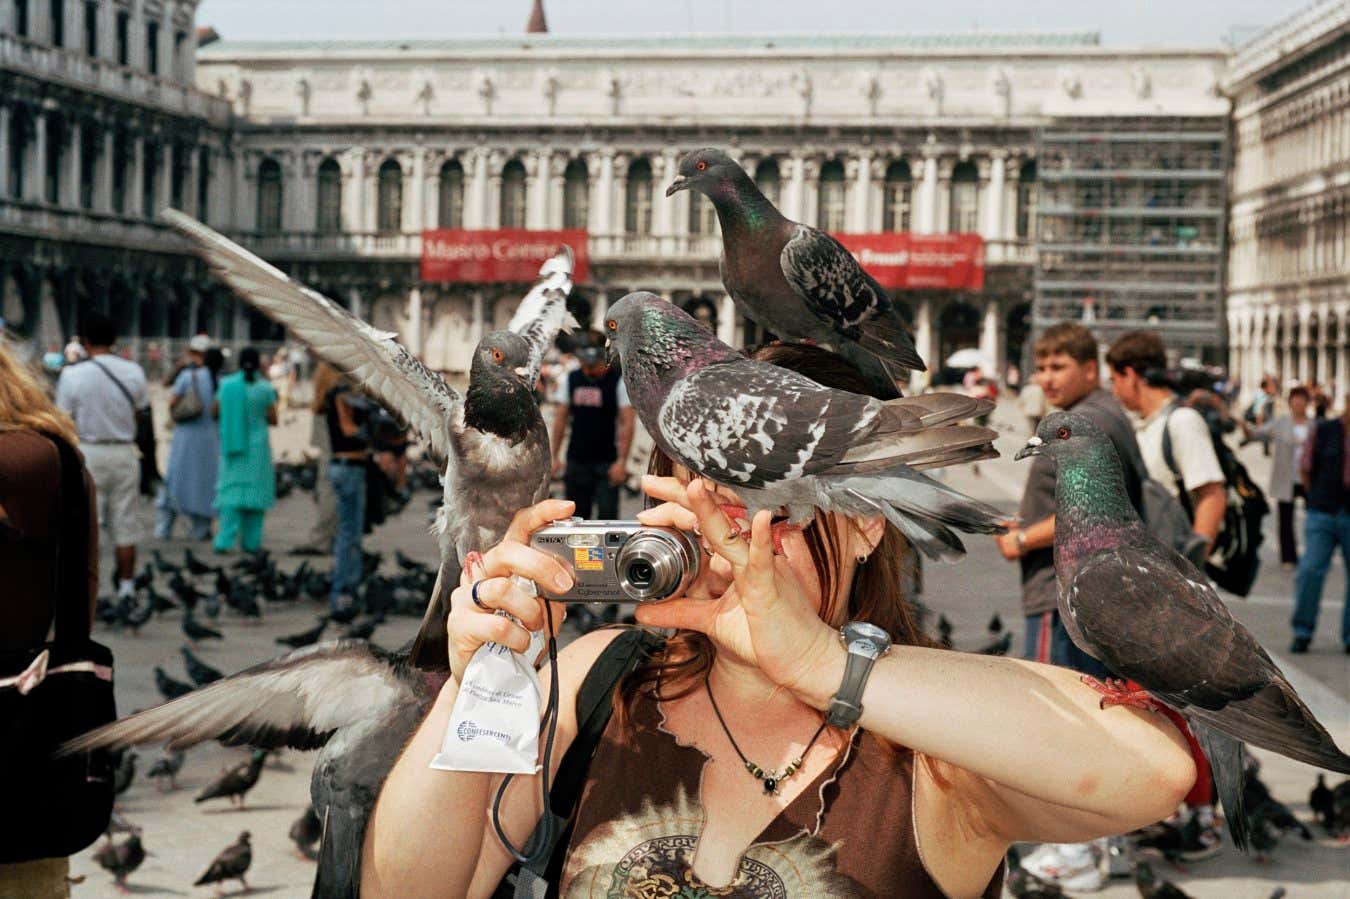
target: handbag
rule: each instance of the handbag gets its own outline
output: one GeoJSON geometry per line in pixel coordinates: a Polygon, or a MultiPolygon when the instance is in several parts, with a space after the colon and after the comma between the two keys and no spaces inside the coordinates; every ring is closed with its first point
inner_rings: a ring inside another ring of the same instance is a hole
{"type": "Polygon", "coordinates": [[[0,792],[12,813],[4,815],[0,830],[0,864],[71,855],[92,844],[108,826],[113,804],[113,753],[105,749],[63,756],[54,754],[63,742],[116,719],[112,677],[113,659],[110,649],[90,639],[88,563],[90,507],[81,458],[72,446],[56,436],[44,434],[56,445],[61,465],[53,588],[55,627],[54,639],[43,646],[0,652],[0,792]]]}
{"type": "Polygon", "coordinates": [[[152,410],[149,405],[142,408],[138,407],[127,388],[105,367],[98,363],[97,359],[90,359],[118,388],[132,408],[135,422],[135,434],[134,443],[140,454],[140,494],[148,496],[153,492],[154,485],[162,479],[157,469],[156,448],[156,441],[152,410]]]}
{"type": "Polygon", "coordinates": [[[201,418],[204,413],[204,406],[197,383],[196,373],[197,369],[191,368],[189,372],[190,389],[175,399],[170,408],[171,419],[176,423],[187,423],[201,418]]]}

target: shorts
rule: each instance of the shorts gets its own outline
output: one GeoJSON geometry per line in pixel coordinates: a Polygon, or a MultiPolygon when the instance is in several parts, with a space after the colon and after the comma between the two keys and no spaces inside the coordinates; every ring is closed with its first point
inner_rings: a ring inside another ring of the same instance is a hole
{"type": "Polygon", "coordinates": [[[138,516],[140,474],[140,464],[134,447],[129,444],[85,444],[79,446],[85,457],[86,466],[96,486],[99,520],[107,541],[114,546],[135,546],[141,538],[138,516]]]}

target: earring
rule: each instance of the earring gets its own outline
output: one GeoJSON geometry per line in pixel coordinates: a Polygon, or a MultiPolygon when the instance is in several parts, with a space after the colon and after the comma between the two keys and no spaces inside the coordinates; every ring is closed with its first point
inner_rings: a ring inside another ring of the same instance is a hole
{"type": "Polygon", "coordinates": [[[859,565],[863,564],[867,561],[871,554],[860,554],[856,556],[856,561],[859,565]]]}

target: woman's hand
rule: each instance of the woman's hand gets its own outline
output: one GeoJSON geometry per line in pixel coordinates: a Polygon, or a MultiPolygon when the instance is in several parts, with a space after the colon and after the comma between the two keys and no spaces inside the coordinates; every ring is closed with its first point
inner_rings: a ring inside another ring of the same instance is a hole
{"type": "Polygon", "coordinates": [[[692,629],[708,635],[718,647],[739,662],[759,668],[772,680],[795,692],[807,685],[811,673],[838,645],[838,634],[821,620],[797,573],[784,556],[775,556],[770,531],[771,513],[764,509],[754,516],[748,543],[722,512],[712,494],[698,479],[686,486],[675,478],[644,477],[643,488],[652,497],[668,501],[638,516],[647,525],[667,525],[701,532],[713,558],[687,595],[637,607],[638,622],[651,626],[692,629]]]}
{"type": "MultiPolygon", "coordinates": [[[[544,600],[527,592],[512,580],[513,574],[546,586],[553,592],[562,592],[573,587],[572,573],[557,558],[527,546],[530,535],[554,520],[570,517],[576,505],[570,501],[546,500],[516,513],[502,541],[481,556],[481,562],[471,559],[462,571],[460,584],[450,595],[451,610],[447,620],[450,669],[457,682],[461,680],[469,660],[481,645],[492,641],[521,653],[528,651],[531,631],[545,627],[544,600]],[[485,609],[473,602],[473,586],[477,582],[477,599],[485,609]],[[494,613],[502,609],[520,622],[494,613]]],[[[565,616],[565,604],[552,602],[554,629],[559,629],[565,616]]]]}

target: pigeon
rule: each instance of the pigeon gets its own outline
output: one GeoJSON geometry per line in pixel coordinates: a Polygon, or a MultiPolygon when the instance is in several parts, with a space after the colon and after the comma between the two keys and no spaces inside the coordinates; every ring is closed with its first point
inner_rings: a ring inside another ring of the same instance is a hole
{"type": "Polygon", "coordinates": [[[1327,786],[1324,774],[1319,773],[1314,786],[1309,795],[1308,805],[1314,816],[1315,821],[1325,828],[1329,829],[1334,813],[1335,804],[1332,790],[1327,786]]]}
{"type": "Polygon", "coordinates": [[[1006,631],[999,637],[997,637],[977,650],[978,654],[983,654],[997,656],[1005,656],[1011,647],[1012,641],[1012,633],[1006,631]]]}
{"type": "Polygon", "coordinates": [[[199,795],[195,797],[194,804],[217,798],[226,797],[230,799],[231,805],[243,810],[245,801],[244,796],[257,782],[268,753],[266,749],[254,749],[249,760],[223,770],[220,776],[205,787],[199,795]]]}
{"type": "Polygon", "coordinates": [[[1007,872],[1006,883],[1007,891],[1017,899],[1064,899],[1066,893],[1056,884],[1039,878],[1019,865],[1010,865],[1007,872]]]}
{"type": "Polygon", "coordinates": [[[156,686],[161,695],[167,700],[175,699],[193,691],[193,685],[175,679],[166,673],[162,667],[156,666],[154,672],[156,686]]]}
{"type": "Polygon", "coordinates": [[[1190,815],[1180,826],[1166,821],[1160,821],[1144,829],[1144,835],[1133,841],[1137,849],[1151,849],[1179,868],[1184,861],[1190,861],[1190,849],[1199,845],[1200,820],[1197,815],[1190,815]]]}
{"type": "MultiPolygon", "coordinates": [[[[1173,883],[1164,879],[1159,879],[1148,862],[1143,860],[1135,862],[1134,873],[1135,882],[1142,899],[1191,899],[1188,895],[1173,883]]],[[[1056,523],[1058,527],[1058,517],[1056,523]]]]}
{"type": "Polygon", "coordinates": [[[256,620],[261,620],[261,609],[256,600],[253,593],[245,584],[234,584],[228,593],[224,594],[225,603],[244,617],[256,620]]]}
{"type": "Polygon", "coordinates": [[[171,577],[168,583],[169,588],[175,595],[184,608],[192,611],[203,597],[199,590],[191,583],[182,577],[181,573],[175,572],[171,577]]]}
{"type": "Polygon", "coordinates": [[[448,668],[448,648],[445,628],[451,590],[457,584],[461,566],[500,540],[516,512],[548,496],[551,457],[548,434],[533,393],[543,358],[559,332],[578,326],[564,305],[572,286],[573,252],[565,245],[541,266],[539,280],[525,296],[507,328],[485,335],[473,352],[467,390],[461,395],[395,340],[396,335],[376,329],[208,227],[176,211],[167,210],[164,218],[190,242],[211,268],[244,301],[277,322],[409,425],[432,457],[443,463],[443,503],[435,520],[440,556],[439,573],[411,654],[414,664],[433,671],[448,668]]]}
{"type": "Polygon", "coordinates": [[[384,622],[384,613],[372,615],[360,622],[354,624],[347,628],[343,636],[347,639],[362,640],[369,640],[378,626],[384,622]]]}
{"type": "Polygon", "coordinates": [[[720,150],[708,148],[687,153],[679,162],[677,175],[665,195],[690,188],[711,199],[720,222],[723,246],[720,262],[721,279],[738,308],[748,317],[778,337],[823,344],[851,360],[888,399],[898,395],[894,381],[908,370],[927,370],[900,315],[886,292],[836,239],[820,230],[786,219],[762,193],[738,163],[720,150]]]}
{"type": "Polygon", "coordinates": [[[1001,633],[1005,629],[999,613],[995,612],[988,623],[987,629],[990,634],[996,635],[1001,633]]]}
{"type": "Polygon", "coordinates": [[[427,570],[427,566],[421,562],[408,557],[396,548],[395,553],[395,560],[397,565],[403,570],[409,572],[419,572],[427,570]]]}
{"type": "Polygon", "coordinates": [[[246,892],[250,890],[245,878],[246,873],[251,865],[252,857],[249,832],[243,831],[237,841],[225,849],[214,859],[209,867],[193,885],[198,886],[232,880],[239,880],[246,892]]]}
{"type": "Polygon", "coordinates": [[[1254,767],[1249,767],[1246,773],[1242,796],[1243,804],[1248,813],[1249,820],[1258,817],[1279,835],[1289,831],[1296,831],[1304,841],[1311,841],[1313,837],[1312,833],[1305,824],[1299,821],[1288,807],[1274,798],[1268,787],[1259,777],[1254,767]]]}
{"type": "Polygon", "coordinates": [[[139,833],[132,833],[125,841],[119,844],[108,841],[94,853],[94,860],[103,868],[113,874],[117,888],[121,892],[126,893],[126,879],[144,860],[146,855],[139,833]]]}
{"type": "Polygon", "coordinates": [[[119,604],[120,623],[129,628],[133,635],[137,635],[141,626],[148,623],[154,612],[154,603],[147,602],[144,606],[139,606],[133,593],[125,597],[124,605],[119,604]]]}
{"type": "Polygon", "coordinates": [[[949,619],[946,618],[945,614],[940,613],[937,624],[938,638],[939,644],[945,648],[949,649],[953,648],[952,634],[953,626],[949,619]]]}
{"type": "Polygon", "coordinates": [[[318,857],[314,847],[322,837],[322,824],[315,812],[313,804],[309,804],[302,815],[294,821],[289,830],[288,835],[297,848],[302,857],[312,861],[318,857]]]}
{"type": "Polygon", "coordinates": [[[184,613],[180,621],[180,625],[183,632],[194,644],[201,640],[210,639],[223,640],[223,633],[198,623],[190,610],[185,609],[184,613]]]}
{"type": "Polygon", "coordinates": [[[1350,780],[1345,780],[1332,789],[1331,815],[1327,829],[1334,837],[1341,838],[1350,830],[1350,780]]]}
{"type": "Polygon", "coordinates": [[[161,594],[154,589],[153,585],[146,587],[145,591],[151,607],[156,614],[161,614],[166,611],[176,608],[177,604],[167,597],[161,594]]]}
{"type": "Polygon", "coordinates": [[[135,834],[141,834],[141,828],[133,824],[123,815],[114,808],[110,815],[109,822],[103,834],[108,842],[112,842],[114,834],[118,833],[135,834]]]}
{"type": "Polygon", "coordinates": [[[383,780],[432,705],[448,675],[414,669],[405,650],[392,654],[364,641],[337,641],[306,647],[245,670],[161,706],[138,713],[85,734],[63,745],[62,753],[80,752],[97,747],[166,743],[171,751],[214,739],[229,745],[320,750],[311,778],[311,796],[317,816],[324,824],[313,896],[358,896],[361,851],[367,822],[383,780]]]}
{"type": "Polygon", "coordinates": [[[320,639],[329,622],[329,617],[320,617],[316,626],[303,632],[276,638],[275,642],[293,648],[299,648],[312,645],[320,639]]]}
{"type": "Polygon", "coordinates": [[[692,472],[735,491],[744,502],[747,521],[760,509],[788,508],[788,527],[808,521],[816,510],[863,516],[883,515],[919,550],[936,559],[955,559],[964,554],[964,546],[951,529],[988,534],[1003,532],[1001,513],[921,473],[918,469],[992,457],[995,430],[951,423],[990,411],[991,403],[949,392],[886,401],[825,387],[788,369],[749,359],[716,338],[689,314],[652,293],[629,293],[610,307],[605,324],[611,354],[618,354],[628,395],[645,429],[666,454],[692,472]]]}
{"type": "Polygon", "coordinates": [[[134,779],[138,754],[134,752],[124,752],[113,772],[113,785],[114,795],[121,795],[129,788],[134,779]]]}
{"type": "Polygon", "coordinates": [[[1106,435],[1085,415],[1058,411],[1046,417],[1016,459],[1045,454],[1057,463],[1054,559],[1059,588],[1058,607],[1070,638],[1084,651],[1133,684],[1086,682],[1103,693],[1103,704],[1165,705],[1180,714],[1205,750],[1235,846],[1246,848],[1246,817],[1243,802],[1243,741],[1318,767],[1350,773],[1350,757],[1341,751],[1254,637],[1234,619],[1205,576],[1188,561],[1162,543],[1141,521],[1127,498],[1119,458],[1106,435]]]}
{"type": "Polygon", "coordinates": [[[203,576],[209,574],[222,572],[221,568],[210,566],[197,559],[189,548],[184,550],[183,564],[192,575],[197,576],[203,576]]]}
{"type": "Polygon", "coordinates": [[[177,790],[176,775],[183,765],[185,754],[182,750],[177,750],[166,755],[155,761],[147,773],[147,777],[155,782],[158,789],[165,792],[164,779],[168,779],[168,790],[177,790]]]}
{"type": "Polygon", "coordinates": [[[218,680],[224,677],[222,672],[206,664],[194,655],[187,646],[179,648],[184,660],[186,670],[190,678],[196,686],[200,687],[218,680]]]}

